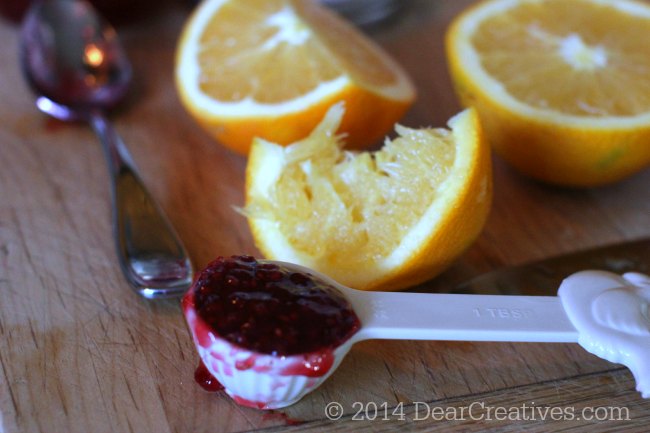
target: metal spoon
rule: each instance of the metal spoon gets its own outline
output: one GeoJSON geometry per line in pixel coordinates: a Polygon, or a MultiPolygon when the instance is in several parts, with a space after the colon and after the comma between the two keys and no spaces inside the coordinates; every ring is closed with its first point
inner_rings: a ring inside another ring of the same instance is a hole
{"type": "Polygon", "coordinates": [[[147,298],[162,298],[180,296],[190,286],[193,272],[187,252],[165,215],[142,183],[126,147],[104,114],[104,110],[115,106],[126,93],[132,74],[131,66],[113,28],[100,17],[88,2],[81,0],[50,0],[35,2],[25,18],[21,31],[20,54],[24,75],[35,92],[40,95],[35,103],[41,111],[63,121],[87,121],[93,128],[101,141],[107,161],[112,183],[113,227],[120,264],[125,276],[136,292],[147,298]]]}

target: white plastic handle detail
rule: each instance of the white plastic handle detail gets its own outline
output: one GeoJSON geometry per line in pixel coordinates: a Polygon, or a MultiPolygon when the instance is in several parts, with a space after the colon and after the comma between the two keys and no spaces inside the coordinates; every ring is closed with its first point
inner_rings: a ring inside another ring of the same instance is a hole
{"type": "Polygon", "coordinates": [[[578,343],[588,351],[611,362],[622,363],[630,369],[636,381],[637,389],[645,399],[650,397],[650,276],[638,273],[627,273],[622,276],[604,271],[584,271],[572,275],[564,280],[558,292],[567,315],[579,333],[578,343]]]}
{"type": "Polygon", "coordinates": [[[644,398],[650,398],[650,277],[640,273],[627,273],[622,276],[604,271],[584,271],[572,275],[564,280],[558,292],[560,297],[532,296],[467,295],[375,292],[363,292],[349,289],[345,290],[363,324],[361,330],[351,339],[351,343],[367,339],[395,339],[428,340],[536,342],[577,342],[589,352],[609,361],[626,365],[635,377],[637,388],[644,398]]]}
{"type": "Polygon", "coordinates": [[[380,292],[362,292],[351,290],[345,294],[352,300],[355,311],[364,325],[358,334],[353,337],[356,341],[368,339],[445,340],[462,341],[554,342],[577,342],[578,334],[565,312],[558,297],[533,296],[471,295],[380,292]]]}

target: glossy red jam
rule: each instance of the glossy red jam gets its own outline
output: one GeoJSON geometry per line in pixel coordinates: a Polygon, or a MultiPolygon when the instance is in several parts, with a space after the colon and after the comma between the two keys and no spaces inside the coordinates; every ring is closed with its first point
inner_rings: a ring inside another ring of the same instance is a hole
{"type": "Polygon", "coordinates": [[[228,258],[221,257],[210,263],[197,277],[184,302],[192,302],[196,313],[213,332],[228,341],[242,348],[264,354],[280,355],[308,354],[338,347],[360,329],[360,322],[347,299],[334,287],[307,273],[297,272],[285,267],[269,263],[260,263],[251,256],[235,256],[228,258]]]}
{"type": "Polygon", "coordinates": [[[194,376],[195,381],[205,390],[209,392],[215,392],[220,391],[224,389],[223,385],[210,373],[204,363],[200,362],[199,366],[196,368],[194,376]]]}

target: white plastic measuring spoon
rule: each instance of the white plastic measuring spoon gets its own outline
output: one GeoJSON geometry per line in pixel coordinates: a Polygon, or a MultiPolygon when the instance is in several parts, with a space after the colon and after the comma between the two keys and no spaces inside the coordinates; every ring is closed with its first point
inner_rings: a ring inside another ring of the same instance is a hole
{"type": "Polygon", "coordinates": [[[192,288],[184,301],[184,311],[202,360],[207,369],[224,387],[226,392],[240,404],[265,409],[281,408],[293,404],[327,379],[355,343],[367,339],[393,339],[515,342],[579,342],[586,350],[610,361],[624,363],[632,372],[637,382],[637,389],[645,399],[650,397],[650,276],[632,273],[622,276],[602,271],[585,271],[570,276],[561,285],[558,297],[404,293],[359,291],[345,287],[314,271],[294,264],[267,261],[257,263],[277,264],[286,271],[307,274],[334,287],[348,299],[361,322],[361,328],[346,341],[329,351],[283,356],[265,354],[245,349],[224,339],[205,324],[194,307],[192,288]]]}

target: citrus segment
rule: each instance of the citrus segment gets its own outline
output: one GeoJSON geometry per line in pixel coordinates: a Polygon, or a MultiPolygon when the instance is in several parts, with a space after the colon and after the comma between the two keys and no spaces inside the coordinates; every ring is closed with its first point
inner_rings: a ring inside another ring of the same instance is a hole
{"type": "Polygon", "coordinates": [[[344,112],[343,105],[336,104],[310,136],[285,148],[261,139],[254,140],[247,168],[246,214],[257,246],[267,258],[298,263],[324,273],[344,284],[361,289],[397,290],[419,283],[438,274],[462,253],[478,235],[485,221],[491,203],[491,173],[488,147],[483,138],[476,113],[470,110],[456,116],[449,123],[451,129],[413,129],[397,126],[398,139],[386,142],[382,149],[374,153],[344,151],[341,137],[335,134],[344,112]]]}
{"type": "Polygon", "coordinates": [[[405,72],[375,44],[357,30],[318,4],[307,0],[207,0],[199,6],[184,28],[178,48],[176,64],[176,83],[183,104],[198,121],[223,144],[241,153],[247,153],[253,138],[257,136],[285,144],[304,137],[313,129],[330,105],[337,101],[346,101],[348,110],[340,131],[349,134],[349,143],[353,146],[369,145],[383,136],[412,103],[415,95],[413,87],[405,72]]]}
{"type": "Polygon", "coordinates": [[[630,0],[490,0],[469,9],[454,20],[447,34],[447,51],[451,73],[462,102],[477,108],[489,139],[495,150],[522,172],[548,182],[573,186],[594,186],[619,180],[650,164],[650,73],[650,46],[644,41],[650,32],[650,6],[630,0]]]}

